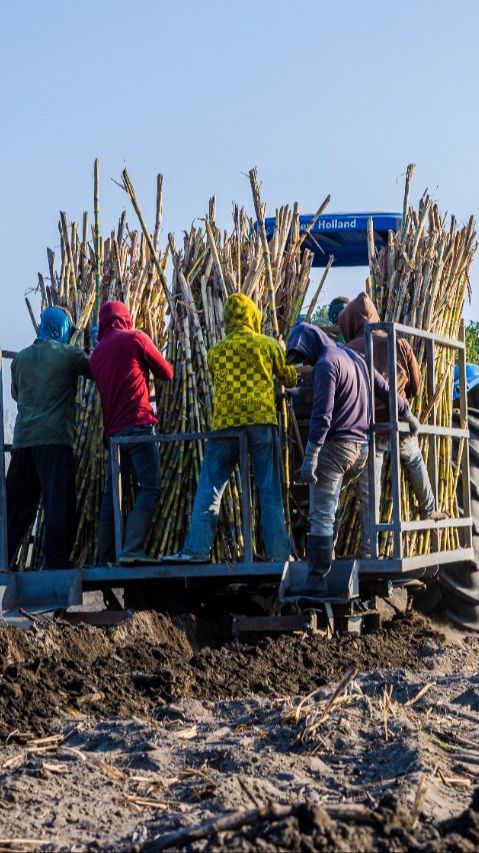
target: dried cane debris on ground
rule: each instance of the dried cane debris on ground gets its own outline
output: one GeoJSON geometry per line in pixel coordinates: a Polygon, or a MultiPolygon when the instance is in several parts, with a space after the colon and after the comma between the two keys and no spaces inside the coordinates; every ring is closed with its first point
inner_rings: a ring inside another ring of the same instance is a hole
{"type": "MultiPolygon", "coordinates": [[[[39,736],[27,715],[18,718],[0,752],[0,836],[6,849],[15,837],[37,842],[34,850],[107,849],[366,850],[473,850],[477,844],[478,804],[475,798],[479,757],[479,678],[477,674],[477,638],[465,638],[451,645],[426,624],[415,619],[396,620],[392,627],[397,648],[411,637],[411,654],[405,668],[361,670],[379,654],[380,642],[368,651],[361,642],[348,648],[356,662],[345,657],[348,644],[329,653],[330,644],[316,640],[317,652],[306,642],[311,657],[309,687],[285,696],[277,682],[277,696],[269,689],[252,696],[246,671],[258,666],[263,678],[268,671],[276,677],[274,648],[285,669],[284,646],[264,643],[239,649],[191,648],[205,640],[191,622],[175,628],[156,615],[142,614],[131,624],[131,647],[164,639],[164,648],[183,643],[183,667],[203,656],[224,653],[208,671],[208,682],[195,681],[196,698],[180,698],[161,704],[161,683],[146,700],[140,689],[126,697],[116,719],[101,719],[113,711],[95,683],[85,684],[78,700],[49,718],[56,731],[39,736]],[[237,698],[228,698],[218,671],[235,654],[244,657],[243,670],[235,668],[237,698]],[[320,688],[315,684],[321,656],[328,676],[320,688]]],[[[109,631],[90,628],[75,650],[66,630],[66,644],[77,657],[83,654],[93,672],[95,655],[120,651],[119,628],[109,631]]],[[[36,646],[53,651],[59,639],[56,628],[34,633],[24,646],[10,630],[9,657],[18,661],[36,646]]],[[[301,638],[287,638],[290,654],[301,638]]]]}

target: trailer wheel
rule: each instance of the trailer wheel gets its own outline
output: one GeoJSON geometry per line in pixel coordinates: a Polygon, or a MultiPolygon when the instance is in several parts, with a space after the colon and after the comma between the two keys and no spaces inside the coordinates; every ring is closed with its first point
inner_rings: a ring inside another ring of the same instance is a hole
{"type": "MultiPolygon", "coordinates": [[[[469,408],[468,419],[468,427],[470,432],[469,449],[470,482],[471,492],[472,541],[475,560],[441,566],[439,576],[439,582],[442,593],[442,605],[444,615],[465,628],[479,631],[479,408],[469,408]]],[[[462,489],[459,481],[458,488],[458,502],[462,511],[462,489]]],[[[453,455],[457,457],[458,442],[454,440],[453,455]]],[[[454,416],[454,426],[459,426],[459,418],[454,416]]]]}

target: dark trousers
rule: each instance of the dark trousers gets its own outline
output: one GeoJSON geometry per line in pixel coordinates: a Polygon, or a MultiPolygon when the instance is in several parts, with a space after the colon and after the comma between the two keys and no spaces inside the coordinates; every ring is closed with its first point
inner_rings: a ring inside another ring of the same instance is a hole
{"type": "MultiPolygon", "coordinates": [[[[142,511],[154,514],[161,492],[159,446],[155,443],[139,443],[123,446],[121,453],[122,457],[130,462],[139,488],[136,498],[135,507],[138,511],[142,511]]],[[[100,522],[105,523],[114,523],[113,489],[112,478],[111,447],[108,456],[106,485],[100,512],[100,522]]],[[[123,429],[112,437],[124,436],[128,437],[153,435],[155,431],[154,427],[149,425],[142,425],[123,429]]]]}
{"type": "Polygon", "coordinates": [[[75,467],[72,447],[61,445],[41,445],[25,448],[13,449],[6,479],[8,555],[10,565],[24,536],[35,518],[41,495],[45,517],[44,555],[47,567],[54,568],[68,567],[74,542],[76,509],[75,500],[75,467]]]}

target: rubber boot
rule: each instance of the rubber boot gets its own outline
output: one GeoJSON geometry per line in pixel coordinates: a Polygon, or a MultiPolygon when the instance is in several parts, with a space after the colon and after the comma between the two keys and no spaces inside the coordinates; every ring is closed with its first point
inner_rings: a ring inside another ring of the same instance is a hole
{"type": "Polygon", "coordinates": [[[114,523],[112,522],[104,522],[100,521],[98,527],[98,555],[97,566],[105,566],[115,564],[116,560],[115,546],[114,523]]]}
{"type": "Polygon", "coordinates": [[[136,563],[152,563],[157,561],[147,555],[145,551],[145,543],[147,539],[153,517],[152,512],[134,509],[128,513],[125,529],[123,548],[118,562],[122,565],[130,565],[136,563]]]}
{"type": "Polygon", "coordinates": [[[326,577],[330,570],[333,556],[334,540],[334,536],[317,536],[309,534],[307,537],[307,547],[308,573],[306,579],[298,590],[298,592],[306,597],[326,597],[328,592],[326,577]]]}

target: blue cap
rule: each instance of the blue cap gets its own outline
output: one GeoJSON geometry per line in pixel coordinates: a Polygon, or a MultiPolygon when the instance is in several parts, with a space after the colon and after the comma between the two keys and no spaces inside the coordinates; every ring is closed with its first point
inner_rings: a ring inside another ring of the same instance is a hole
{"type": "MultiPolygon", "coordinates": [[[[475,386],[479,384],[479,365],[470,364],[466,364],[466,391],[468,392],[472,390],[475,386]]],[[[454,369],[453,399],[460,399],[459,380],[459,367],[457,364],[454,369]]]]}

